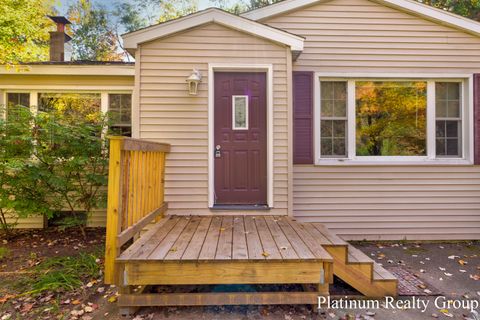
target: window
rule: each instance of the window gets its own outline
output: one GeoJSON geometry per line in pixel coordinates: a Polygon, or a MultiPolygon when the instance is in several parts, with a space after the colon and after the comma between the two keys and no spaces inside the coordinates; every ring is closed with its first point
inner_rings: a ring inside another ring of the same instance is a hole
{"type": "Polygon", "coordinates": [[[7,111],[6,119],[10,118],[14,115],[15,111],[15,107],[19,106],[28,107],[30,106],[30,94],[28,93],[7,93],[7,104],[6,113],[7,111]]]}
{"type": "Polygon", "coordinates": [[[347,128],[347,87],[346,82],[324,82],[321,91],[321,121],[320,125],[321,131],[321,153],[323,157],[345,157],[347,153],[346,145],[347,146],[346,136],[347,128]]]}
{"type": "Polygon", "coordinates": [[[426,132],[427,82],[385,82],[357,81],[356,86],[356,104],[355,108],[356,128],[356,156],[426,156],[426,132]]]}
{"type": "Polygon", "coordinates": [[[56,111],[61,112],[66,115],[77,116],[82,116],[89,117],[98,114],[101,110],[101,99],[100,94],[92,93],[38,93],[38,111],[43,112],[49,112],[56,111]]]}
{"type": "Polygon", "coordinates": [[[383,79],[376,80],[330,79],[319,79],[316,98],[316,151],[318,162],[339,161],[390,161],[465,160],[470,155],[465,148],[469,142],[463,137],[468,137],[464,123],[464,116],[468,112],[464,103],[463,80],[420,80],[402,79],[397,80],[383,79]]]}
{"type": "Polygon", "coordinates": [[[109,101],[108,108],[110,120],[112,124],[111,127],[112,130],[117,133],[126,136],[131,136],[131,107],[132,103],[131,94],[109,94],[109,101]]]}
{"type": "Polygon", "coordinates": [[[462,135],[461,106],[460,83],[436,82],[436,153],[437,157],[461,157],[462,153],[461,137],[462,135]]]}
{"type": "Polygon", "coordinates": [[[232,130],[248,130],[248,96],[241,96],[234,95],[232,98],[232,130]]]}
{"type": "Polygon", "coordinates": [[[7,93],[7,105],[10,106],[15,106],[19,105],[22,106],[29,107],[30,103],[30,94],[28,93],[7,93]]]}

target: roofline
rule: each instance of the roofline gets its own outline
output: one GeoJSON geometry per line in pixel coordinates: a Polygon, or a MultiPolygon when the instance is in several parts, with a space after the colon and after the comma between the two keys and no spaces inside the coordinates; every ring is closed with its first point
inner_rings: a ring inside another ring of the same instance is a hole
{"type": "Polygon", "coordinates": [[[122,35],[124,42],[124,47],[130,50],[135,50],[139,44],[157,39],[204,24],[214,22],[240,31],[258,36],[276,42],[281,43],[290,47],[292,51],[303,51],[303,46],[304,38],[300,36],[242,17],[229,13],[217,8],[210,8],[173,20],[169,21],[122,35]]]}
{"type": "MultiPolygon", "coordinates": [[[[475,35],[480,36],[480,23],[471,19],[466,18],[456,14],[440,9],[412,0],[369,0],[371,1],[401,10],[415,15],[420,16],[466,31],[475,35]]],[[[241,16],[252,20],[259,20],[263,19],[307,6],[328,1],[331,0],[285,0],[264,7],[243,13],[241,16]]]]}
{"type": "Polygon", "coordinates": [[[29,65],[21,64],[23,65],[4,66],[6,65],[0,66],[0,75],[8,74],[9,75],[70,75],[77,76],[81,75],[83,76],[87,75],[102,76],[129,76],[133,77],[135,73],[135,65],[59,65],[29,65]]]}

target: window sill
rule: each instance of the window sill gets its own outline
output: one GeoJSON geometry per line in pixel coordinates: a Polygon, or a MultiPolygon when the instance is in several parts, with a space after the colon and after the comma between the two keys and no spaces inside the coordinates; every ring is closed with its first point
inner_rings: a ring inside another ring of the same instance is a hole
{"type": "Polygon", "coordinates": [[[459,165],[457,166],[466,165],[473,165],[472,161],[464,159],[403,159],[390,160],[384,159],[370,159],[366,160],[358,159],[319,159],[315,162],[315,166],[410,166],[415,165],[424,166],[428,166],[435,165],[442,166],[459,165]]]}

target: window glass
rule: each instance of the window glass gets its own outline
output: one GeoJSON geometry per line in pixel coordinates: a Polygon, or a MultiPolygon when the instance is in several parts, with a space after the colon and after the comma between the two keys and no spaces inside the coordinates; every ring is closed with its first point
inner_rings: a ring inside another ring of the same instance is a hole
{"type": "Polygon", "coordinates": [[[339,158],[347,156],[347,82],[322,81],[321,84],[320,118],[321,116],[320,131],[320,144],[321,142],[320,152],[322,157],[339,158]]]}
{"type": "Polygon", "coordinates": [[[65,115],[74,117],[79,116],[89,118],[99,115],[101,108],[101,99],[100,94],[88,93],[38,93],[38,111],[43,112],[59,112],[65,115]]]}
{"type": "Polygon", "coordinates": [[[7,93],[7,105],[10,106],[15,106],[19,105],[22,106],[29,107],[30,103],[30,94],[28,93],[7,93]]]}
{"type": "Polygon", "coordinates": [[[416,82],[391,82],[357,81],[356,86],[356,156],[426,156],[426,119],[427,97],[427,83],[422,81],[416,82]]]}
{"type": "MultiPolygon", "coordinates": [[[[7,102],[6,115],[6,120],[19,119],[19,115],[18,112],[21,111],[17,108],[20,106],[24,107],[29,108],[30,104],[30,94],[28,93],[7,93],[7,99],[6,104],[7,102]]],[[[5,115],[0,115],[0,116],[4,116],[5,115]]]]}
{"type": "Polygon", "coordinates": [[[131,111],[132,99],[131,94],[109,94],[109,105],[108,110],[111,123],[111,128],[116,134],[120,134],[124,136],[131,136],[131,111]]]}
{"type": "Polygon", "coordinates": [[[437,82],[435,86],[436,106],[436,153],[437,157],[462,157],[462,141],[461,102],[461,96],[460,83],[456,82],[437,82]]]}
{"type": "Polygon", "coordinates": [[[233,96],[233,126],[232,126],[234,130],[248,129],[248,96],[233,96]]]}

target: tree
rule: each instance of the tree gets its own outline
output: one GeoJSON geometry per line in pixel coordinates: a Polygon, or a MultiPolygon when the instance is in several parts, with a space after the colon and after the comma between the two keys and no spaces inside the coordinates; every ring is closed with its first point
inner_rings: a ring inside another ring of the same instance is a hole
{"type": "Polygon", "coordinates": [[[118,52],[118,42],[113,24],[109,15],[108,10],[101,6],[94,6],[90,0],[79,0],[68,9],[68,17],[72,24],[73,37],[72,42],[73,52],[71,57],[75,60],[108,61],[122,60],[123,54],[118,52]]]}
{"type": "Polygon", "coordinates": [[[449,11],[474,20],[480,21],[480,0],[416,0],[423,3],[440,9],[449,11]]]}
{"type": "Polygon", "coordinates": [[[52,0],[1,0],[0,5],[0,64],[15,64],[19,62],[26,62],[46,60],[48,56],[49,31],[53,24],[47,16],[53,13],[52,0]]]}

